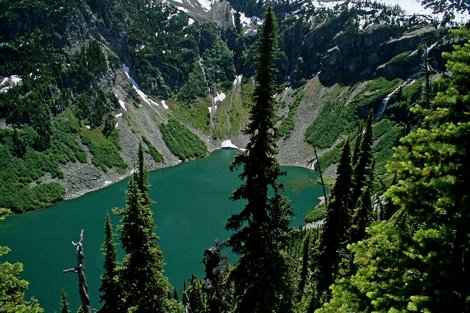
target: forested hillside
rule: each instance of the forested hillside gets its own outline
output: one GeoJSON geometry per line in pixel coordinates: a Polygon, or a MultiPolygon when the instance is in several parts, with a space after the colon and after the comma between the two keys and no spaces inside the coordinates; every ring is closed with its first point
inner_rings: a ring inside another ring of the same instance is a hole
{"type": "MultiPolygon", "coordinates": [[[[129,174],[135,161],[135,149],[144,138],[150,169],[172,165],[180,161],[203,156],[228,138],[242,148],[249,141],[242,131],[248,121],[248,112],[254,87],[252,79],[256,69],[257,31],[262,22],[262,3],[245,1],[213,3],[105,0],[101,1],[22,1],[3,1],[0,16],[0,71],[1,79],[0,114],[1,170],[0,206],[19,212],[47,206],[63,198],[71,198],[114,182],[129,174]],[[186,152],[176,146],[195,136],[203,142],[185,146],[186,152]]],[[[331,177],[347,134],[355,134],[371,109],[374,113],[374,151],[379,155],[375,169],[386,182],[385,163],[392,153],[391,148],[416,120],[408,115],[409,107],[430,98],[435,92],[432,77],[446,70],[440,52],[449,50],[458,39],[429,16],[406,16],[399,7],[389,7],[369,1],[327,2],[273,2],[273,8],[279,22],[279,49],[276,56],[276,81],[279,85],[276,96],[281,164],[311,166],[313,162],[313,146],[318,149],[322,166],[331,177]]]]}
{"type": "MultiPolygon", "coordinates": [[[[470,311],[470,205],[469,201],[470,95],[470,32],[468,27],[449,29],[449,20],[434,21],[428,16],[407,16],[398,8],[367,1],[331,1],[329,6],[300,1],[276,2],[235,1],[214,6],[201,2],[193,13],[184,6],[153,1],[22,1],[2,1],[0,44],[0,119],[0,161],[1,165],[0,218],[12,212],[17,213],[50,205],[77,190],[98,188],[104,179],[118,179],[131,172],[125,207],[113,211],[122,217],[116,237],[108,215],[105,221],[104,264],[101,290],[102,312],[464,312],[470,311]],[[230,170],[240,169],[241,183],[230,199],[243,202],[243,209],[227,218],[226,229],[232,233],[229,239],[204,252],[205,278],[191,277],[181,300],[164,275],[164,258],[155,229],[149,191],[147,163],[153,168],[203,157],[224,139],[231,139],[247,149],[237,155],[230,170]],[[313,166],[328,176],[329,193],[312,213],[306,228],[290,229],[291,204],[282,194],[280,163],[313,166]],[[230,248],[238,257],[230,264],[223,255],[223,248],[230,248]],[[119,239],[125,255],[117,257],[115,239],[119,239]]],[[[0,262],[0,312],[43,312],[36,299],[24,300],[27,282],[18,278],[23,265],[0,262]]],[[[451,1],[422,0],[437,11],[470,12],[469,4],[451,1]]],[[[92,312],[84,280],[78,279],[83,312],[92,312]]],[[[61,294],[61,312],[70,312],[66,294],[61,294]]],[[[79,244],[75,242],[79,265],[70,271],[82,272],[79,244]]],[[[10,251],[1,246],[0,257],[10,251]]]]}

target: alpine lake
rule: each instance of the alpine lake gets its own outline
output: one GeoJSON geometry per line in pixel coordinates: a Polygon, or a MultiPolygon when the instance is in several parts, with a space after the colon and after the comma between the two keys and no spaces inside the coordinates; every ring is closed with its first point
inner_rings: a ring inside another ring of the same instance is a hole
{"type": "MultiPolygon", "coordinates": [[[[0,259],[0,261],[22,262],[25,268],[20,277],[29,281],[29,287],[26,294],[27,298],[36,297],[46,312],[59,312],[61,289],[67,293],[72,312],[76,311],[80,303],[77,285],[77,274],[61,272],[76,265],[76,253],[72,241],[78,242],[81,229],[84,229],[84,241],[85,269],[92,308],[100,308],[98,289],[100,285],[100,278],[103,268],[103,257],[101,250],[104,237],[104,222],[106,213],[110,212],[118,246],[118,260],[122,259],[123,253],[120,247],[116,227],[120,223],[121,216],[113,216],[111,212],[113,208],[124,208],[128,178],[107,187],[72,200],[60,202],[48,208],[9,217],[0,224],[0,245],[10,247],[11,252],[0,259]]],[[[231,173],[229,166],[237,152],[237,150],[224,149],[215,151],[206,158],[155,171],[149,172],[150,196],[156,202],[152,206],[157,227],[155,231],[159,237],[165,263],[165,274],[180,294],[184,284],[193,274],[203,279],[204,267],[201,262],[204,250],[214,245],[216,240],[223,241],[230,235],[225,229],[227,218],[232,214],[240,211],[244,204],[240,201],[234,202],[229,199],[230,195],[241,182],[237,172],[231,173]]],[[[302,167],[282,167],[288,173],[279,180],[284,184],[283,194],[289,198],[296,214],[292,219],[291,227],[301,227],[306,213],[317,204],[322,193],[320,184],[316,183],[317,176],[315,172],[302,167]]],[[[224,251],[230,255],[232,251],[224,251]]]]}

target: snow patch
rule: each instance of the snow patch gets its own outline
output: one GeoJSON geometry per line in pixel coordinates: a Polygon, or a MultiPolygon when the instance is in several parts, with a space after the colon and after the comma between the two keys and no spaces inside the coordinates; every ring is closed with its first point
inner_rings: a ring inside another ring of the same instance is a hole
{"type": "Polygon", "coordinates": [[[210,11],[212,6],[212,1],[210,0],[197,0],[198,2],[205,11],[210,11]]]}
{"type": "Polygon", "coordinates": [[[107,186],[111,184],[112,182],[113,181],[106,180],[103,185],[103,186],[107,186]]]}
{"type": "Polygon", "coordinates": [[[222,141],[220,148],[223,149],[234,149],[241,150],[241,149],[232,143],[230,139],[225,139],[227,140],[222,141]]]}
{"type": "Polygon", "coordinates": [[[149,98],[148,97],[144,92],[142,92],[136,81],[129,75],[129,67],[124,64],[123,67],[124,71],[126,75],[130,81],[134,89],[143,101],[149,105],[153,105],[158,106],[158,103],[157,103],[149,98]]]}
{"type": "Polygon", "coordinates": [[[118,101],[121,107],[124,111],[127,111],[127,109],[125,105],[125,102],[123,100],[119,99],[118,100],[118,101]]]}
{"type": "Polygon", "coordinates": [[[217,111],[217,105],[213,104],[215,105],[208,107],[209,113],[211,115],[217,111]]]}
{"type": "Polygon", "coordinates": [[[121,113],[119,113],[115,115],[115,119],[116,118],[122,117],[123,114],[121,113]]]}
{"type": "Polygon", "coordinates": [[[233,86],[239,86],[241,83],[243,75],[237,75],[235,78],[234,83],[233,81],[233,86]]]}
{"type": "Polygon", "coordinates": [[[165,110],[169,110],[169,109],[168,105],[167,105],[165,100],[162,100],[161,102],[162,106],[165,110]]]}
{"type": "Polygon", "coordinates": [[[0,93],[5,93],[12,88],[21,83],[22,79],[20,76],[16,75],[13,75],[9,77],[4,77],[1,83],[0,84],[1,90],[0,88],[0,93]]]}
{"type": "Polygon", "coordinates": [[[221,92],[223,93],[218,94],[220,93],[217,93],[217,96],[213,98],[213,104],[215,104],[215,103],[224,101],[226,97],[225,93],[221,92]]]}
{"type": "Polygon", "coordinates": [[[89,131],[91,128],[91,126],[89,125],[85,125],[85,126],[89,131]]]}

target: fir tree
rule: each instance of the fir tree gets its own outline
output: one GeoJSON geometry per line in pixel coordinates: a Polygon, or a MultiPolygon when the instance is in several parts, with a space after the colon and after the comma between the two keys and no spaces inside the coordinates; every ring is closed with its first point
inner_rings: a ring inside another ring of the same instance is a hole
{"type": "Polygon", "coordinates": [[[105,258],[104,263],[104,272],[101,277],[101,286],[99,290],[102,293],[100,297],[100,302],[103,302],[103,307],[98,311],[102,313],[109,312],[119,312],[123,309],[120,306],[118,284],[117,279],[118,275],[116,246],[115,245],[113,232],[109,214],[106,214],[105,223],[105,237],[102,249],[102,252],[105,258]]]}
{"type": "Polygon", "coordinates": [[[148,170],[145,164],[145,157],[144,152],[145,152],[142,141],[139,143],[138,158],[138,167],[137,176],[136,176],[139,189],[146,201],[149,206],[153,203],[148,195],[148,193],[150,188],[148,182],[148,170]]]}
{"type": "Polygon", "coordinates": [[[202,262],[205,266],[205,278],[203,282],[203,289],[207,295],[207,300],[208,312],[211,313],[228,312],[230,306],[228,301],[230,290],[229,292],[226,280],[226,273],[228,270],[228,258],[222,255],[221,251],[226,245],[217,242],[215,247],[211,247],[204,252],[204,257],[202,262]]]}
{"type": "Polygon", "coordinates": [[[207,307],[207,299],[203,290],[201,281],[192,275],[189,288],[185,291],[187,298],[186,308],[186,312],[191,313],[204,313],[208,312],[207,307]]]}
{"type": "Polygon", "coordinates": [[[60,299],[60,303],[61,313],[71,313],[71,312],[68,301],[67,295],[64,290],[62,290],[60,299]]]}
{"type": "Polygon", "coordinates": [[[231,198],[235,200],[246,199],[246,205],[239,214],[231,215],[225,228],[236,231],[228,240],[234,252],[239,254],[240,258],[231,275],[231,279],[234,283],[235,312],[292,312],[292,289],[288,263],[282,251],[287,242],[289,230],[289,220],[292,213],[290,205],[280,194],[281,186],[277,181],[281,171],[275,157],[277,151],[274,118],[275,111],[274,102],[275,84],[273,63],[277,45],[276,24],[273,10],[269,5],[265,13],[265,20],[261,32],[258,49],[258,70],[256,76],[255,103],[250,112],[251,118],[245,132],[250,138],[246,152],[238,155],[232,165],[232,169],[243,165],[243,171],[240,176],[245,182],[236,189],[231,198]]]}
{"type": "Polygon", "coordinates": [[[349,141],[347,141],[344,146],[337,171],[337,179],[331,194],[331,199],[327,209],[327,213],[320,236],[318,245],[316,249],[314,277],[316,285],[316,300],[312,301],[313,306],[317,306],[329,298],[330,296],[328,287],[333,283],[338,276],[339,265],[341,260],[341,256],[345,255],[346,246],[349,241],[348,233],[351,225],[351,214],[349,205],[351,194],[351,184],[352,170],[350,160],[350,154],[349,141]]]}
{"type": "Polygon", "coordinates": [[[361,190],[361,194],[353,214],[352,219],[350,242],[356,242],[365,238],[366,234],[366,229],[370,224],[372,220],[372,205],[371,201],[373,184],[373,166],[371,166],[368,177],[366,177],[365,184],[361,190]]]}
{"type": "MultiPolygon", "coordinates": [[[[372,145],[373,141],[372,134],[372,110],[368,116],[365,125],[361,138],[360,142],[359,151],[354,150],[354,159],[357,158],[357,162],[353,163],[354,171],[353,169],[352,186],[352,192],[350,200],[350,207],[355,208],[360,197],[362,188],[366,186],[371,170],[372,158],[372,145]]],[[[356,141],[356,146],[358,143],[356,141]]]]}
{"type": "Polygon", "coordinates": [[[437,95],[433,101],[433,109],[416,107],[411,110],[425,116],[425,122],[420,128],[401,139],[401,145],[395,149],[394,159],[389,165],[389,170],[397,175],[397,182],[385,193],[398,208],[391,219],[370,227],[368,238],[350,246],[358,269],[356,274],[332,287],[334,296],[331,302],[325,305],[319,312],[419,312],[469,312],[470,250],[469,240],[470,236],[470,193],[468,188],[470,181],[470,86],[470,30],[462,30],[456,33],[469,39],[465,45],[459,47],[451,54],[444,54],[449,59],[447,65],[451,74],[440,83],[447,85],[447,89],[437,95]]]}
{"type": "MultiPolygon", "coordinates": [[[[168,296],[170,288],[167,278],[163,274],[163,256],[160,248],[157,243],[159,238],[153,232],[155,226],[151,210],[148,196],[143,194],[140,186],[142,183],[147,184],[141,179],[146,174],[137,172],[130,178],[126,202],[126,207],[123,219],[123,224],[120,231],[122,244],[126,253],[119,276],[120,288],[125,307],[129,310],[136,310],[136,312],[167,312],[169,305],[169,300],[168,296]]],[[[139,165],[144,163],[139,160],[139,165]]]]}

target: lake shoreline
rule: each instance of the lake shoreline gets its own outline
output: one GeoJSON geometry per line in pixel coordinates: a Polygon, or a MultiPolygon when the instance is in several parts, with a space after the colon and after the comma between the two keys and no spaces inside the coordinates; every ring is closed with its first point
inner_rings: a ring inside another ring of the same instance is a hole
{"type": "MultiPolygon", "coordinates": [[[[123,174],[119,173],[112,169],[105,173],[102,172],[91,164],[76,162],[78,163],[70,163],[63,166],[62,170],[67,173],[83,173],[80,177],[73,175],[66,177],[62,180],[51,179],[50,181],[55,181],[63,184],[65,180],[66,193],[62,201],[75,199],[88,193],[97,191],[119,182],[129,177],[134,173],[134,169],[132,169],[123,174]]],[[[160,169],[174,167],[184,163],[195,161],[199,159],[183,161],[170,163],[156,164],[152,164],[149,167],[149,171],[155,171],[160,169]]],[[[289,162],[284,162],[279,165],[286,166],[299,167],[311,170],[313,170],[311,165],[299,163],[292,160],[289,162]]],[[[208,155],[218,150],[225,149],[235,149],[240,151],[244,150],[233,145],[234,146],[224,146],[220,146],[212,149],[211,148],[208,155]]]]}

